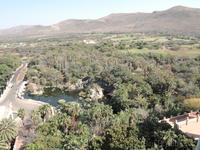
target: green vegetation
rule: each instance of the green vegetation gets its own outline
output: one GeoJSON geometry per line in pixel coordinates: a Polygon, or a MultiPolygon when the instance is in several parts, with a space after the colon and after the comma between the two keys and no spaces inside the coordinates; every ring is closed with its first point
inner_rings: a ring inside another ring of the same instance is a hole
{"type": "Polygon", "coordinates": [[[188,51],[185,53],[190,54],[200,54],[200,51],[188,51]]]}
{"type": "Polygon", "coordinates": [[[18,133],[18,129],[17,125],[15,121],[9,118],[7,119],[8,118],[4,118],[0,123],[0,140],[3,148],[3,146],[5,146],[2,141],[5,141],[7,145],[8,148],[10,148],[10,144],[12,140],[16,137],[18,133]]]}
{"type": "Polygon", "coordinates": [[[129,53],[129,52],[132,53],[142,54],[145,53],[153,53],[164,54],[168,54],[164,51],[156,50],[131,50],[127,51],[123,50],[120,52],[129,53]]]}
{"type": "Polygon", "coordinates": [[[29,114],[30,118],[32,121],[35,126],[35,121],[39,119],[40,112],[38,110],[32,109],[34,110],[31,110],[29,114]]]}
{"type": "Polygon", "coordinates": [[[141,116],[137,113],[135,109],[130,108],[125,111],[121,111],[117,114],[113,114],[113,110],[111,106],[102,104],[96,104],[89,109],[84,111],[78,104],[69,102],[61,105],[56,114],[50,118],[45,123],[33,124],[29,129],[20,131],[19,134],[24,143],[24,149],[28,150],[35,149],[64,149],[68,150],[83,149],[100,149],[104,150],[121,149],[144,149],[153,148],[168,149],[181,149],[186,147],[191,150],[196,144],[194,140],[186,138],[185,136],[178,131],[173,130],[169,124],[165,123],[159,123],[157,117],[155,116],[156,112],[151,112],[147,118],[141,120],[141,116]],[[180,142],[174,147],[174,142],[180,142]],[[162,141],[162,145],[158,144],[162,141]]]}
{"type": "Polygon", "coordinates": [[[6,80],[10,80],[8,79],[10,78],[13,71],[17,69],[20,65],[20,61],[18,57],[12,54],[8,54],[10,55],[7,55],[0,59],[0,86],[5,85],[6,80]]]}
{"type": "MultiPolygon", "coordinates": [[[[40,106],[38,110],[32,110],[29,114],[33,126],[25,131],[20,131],[20,135],[23,140],[25,149],[92,149],[165,149],[191,149],[197,144],[194,140],[186,137],[181,133],[172,129],[170,125],[163,122],[159,124],[158,120],[164,117],[168,117],[190,111],[190,109],[195,110],[197,105],[186,100],[192,98],[199,98],[200,92],[200,56],[196,56],[192,58],[185,56],[177,56],[187,52],[198,51],[198,37],[191,37],[191,38],[175,35],[165,35],[161,33],[143,34],[113,34],[73,34],[57,38],[44,38],[26,41],[28,45],[35,45],[35,48],[29,47],[18,49],[13,49],[13,52],[30,57],[30,66],[26,76],[30,83],[35,83],[38,89],[50,87],[68,91],[83,88],[79,95],[83,101],[83,105],[92,107],[84,110],[80,103],[64,103],[59,105],[55,110],[55,115],[51,116],[52,111],[49,104],[40,106]],[[92,95],[100,93],[92,93],[91,88],[95,91],[97,87],[102,89],[107,96],[105,99],[92,100],[92,95]],[[87,44],[81,41],[84,39],[97,41],[97,44],[87,44]],[[172,144],[177,142],[180,142],[175,148],[172,144]],[[190,51],[192,45],[195,49],[190,51]]],[[[2,63],[4,70],[4,74],[8,74],[14,67],[2,63]]],[[[29,92],[34,92],[33,87],[29,83],[28,88],[29,92]]]]}
{"type": "Polygon", "coordinates": [[[186,110],[196,110],[200,108],[200,99],[198,98],[192,98],[190,99],[185,99],[183,102],[185,106],[186,110]]]}
{"type": "Polygon", "coordinates": [[[3,149],[1,150],[6,149],[7,149],[6,144],[4,141],[0,140],[0,149],[3,149]]]}
{"type": "Polygon", "coordinates": [[[24,109],[20,108],[18,111],[17,115],[19,116],[19,119],[20,117],[23,123],[24,126],[24,122],[23,122],[26,115],[26,113],[24,109]]]}
{"type": "Polygon", "coordinates": [[[43,119],[43,121],[44,123],[47,116],[47,113],[48,115],[51,111],[50,105],[48,104],[46,104],[41,106],[40,105],[39,110],[40,114],[42,119],[43,119]]]}

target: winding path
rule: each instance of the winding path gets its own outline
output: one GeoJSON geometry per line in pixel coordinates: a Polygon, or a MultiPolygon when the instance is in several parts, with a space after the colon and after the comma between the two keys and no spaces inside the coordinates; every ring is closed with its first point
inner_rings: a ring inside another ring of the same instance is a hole
{"type": "Polygon", "coordinates": [[[8,107],[11,101],[12,103],[14,113],[15,112],[16,112],[21,108],[25,109],[27,115],[26,115],[27,117],[30,111],[31,110],[39,107],[42,104],[35,103],[31,101],[22,100],[18,98],[17,99],[17,94],[21,84],[24,81],[22,81],[18,83],[16,80],[19,75],[20,74],[22,69],[25,67],[26,63],[22,62],[23,66],[22,66],[15,72],[13,77],[12,80],[11,80],[9,85],[10,85],[5,94],[0,100],[0,106],[4,106],[8,107]],[[13,86],[11,89],[12,84],[13,86]]]}

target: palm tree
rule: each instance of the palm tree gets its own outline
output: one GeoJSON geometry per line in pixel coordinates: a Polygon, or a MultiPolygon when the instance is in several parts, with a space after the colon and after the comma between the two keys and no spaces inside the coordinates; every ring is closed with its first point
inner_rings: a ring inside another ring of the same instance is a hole
{"type": "Polygon", "coordinates": [[[9,118],[4,118],[0,123],[0,139],[6,142],[8,147],[9,147],[10,144],[9,144],[12,139],[16,137],[18,133],[18,129],[17,125],[15,121],[9,118]]]}
{"type": "Polygon", "coordinates": [[[61,108],[60,109],[62,113],[65,113],[70,116],[72,115],[74,103],[70,102],[66,103],[61,104],[61,108]]]}
{"type": "Polygon", "coordinates": [[[66,115],[68,114],[61,114],[59,117],[59,124],[63,129],[63,131],[66,135],[68,133],[68,129],[71,124],[71,117],[69,116],[66,115]]]}
{"type": "Polygon", "coordinates": [[[43,124],[45,122],[45,118],[47,114],[51,113],[51,106],[48,104],[46,104],[39,107],[39,109],[40,115],[41,113],[41,117],[43,120],[43,124]]]}
{"type": "Polygon", "coordinates": [[[6,149],[7,149],[7,147],[4,141],[0,141],[0,148],[1,150],[6,149]]]}
{"type": "Polygon", "coordinates": [[[75,117],[75,121],[78,121],[80,117],[83,112],[83,111],[79,105],[77,104],[76,104],[73,109],[73,116],[75,117]]]}
{"type": "Polygon", "coordinates": [[[23,123],[24,119],[25,115],[26,117],[26,113],[24,109],[22,108],[21,107],[18,111],[18,114],[17,114],[21,119],[24,126],[24,121],[23,123]]]}
{"type": "Polygon", "coordinates": [[[107,105],[105,105],[104,108],[105,109],[101,111],[105,113],[105,117],[108,119],[106,119],[108,123],[108,121],[109,117],[113,114],[113,110],[111,106],[107,105]]]}
{"type": "Polygon", "coordinates": [[[80,122],[79,122],[76,127],[75,130],[74,134],[72,134],[66,135],[64,140],[63,140],[65,144],[64,143],[64,148],[67,149],[75,149],[84,150],[89,149],[88,144],[89,146],[89,143],[92,139],[92,135],[89,131],[89,127],[85,124],[83,124],[80,122]]]}
{"type": "Polygon", "coordinates": [[[53,116],[52,116],[50,120],[50,124],[53,126],[56,126],[57,129],[59,126],[59,119],[60,119],[58,115],[57,114],[53,116]]]}
{"type": "Polygon", "coordinates": [[[76,135],[80,136],[88,133],[89,133],[89,129],[88,125],[84,124],[80,122],[79,122],[76,127],[75,130],[77,131],[73,134],[76,135]]]}
{"type": "Polygon", "coordinates": [[[92,114],[91,116],[92,112],[92,109],[89,109],[84,112],[85,120],[84,118],[85,124],[86,122],[89,126],[90,128],[92,125],[92,114]]]}
{"type": "Polygon", "coordinates": [[[78,120],[80,117],[83,111],[82,110],[80,106],[79,105],[79,104],[71,102],[67,102],[69,103],[65,103],[61,105],[61,111],[62,113],[66,113],[68,115],[72,117],[73,120],[74,118],[74,121],[78,121],[78,120]]]}
{"type": "Polygon", "coordinates": [[[40,114],[38,110],[33,109],[33,110],[30,111],[29,115],[35,125],[35,120],[39,119],[39,116],[40,114]]]}
{"type": "Polygon", "coordinates": [[[172,146],[173,143],[178,142],[176,140],[177,136],[174,131],[173,132],[170,128],[168,131],[160,131],[163,132],[163,141],[166,145],[166,148],[172,146]]]}
{"type": "Polygon", "coordinates": [[[101,108],[97,106],[93,112],[93,117],[95,121],[97,127],[97,122],[98,124],[101,117],[101,108]]]}

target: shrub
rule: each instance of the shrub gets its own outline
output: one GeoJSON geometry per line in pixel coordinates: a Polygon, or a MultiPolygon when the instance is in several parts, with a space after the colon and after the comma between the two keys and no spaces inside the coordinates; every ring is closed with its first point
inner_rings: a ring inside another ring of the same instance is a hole
{"type": "Polygon", "coordinates": [[[45,78],[41,78],[40,81],[41,86],[42,85],[46,85],[47,81],[45,78]]]}
{"type": "Polygon", "coordinates": [[[34,91],[33,87],[29,84],[28,86],[27,84],[27,90],[29,93],[33,93],[34,91]]]}
{"type": "Polygon", "coordinates": [[[198,98],[193,98],[189,99],[185,99],[183,102],[187,111],[194,110],[194,111],[198,109],[200,109],[200,99],[198,98]]]}
{"type": "Polygon", "coordinates": [[[66,75],[64,79],[64,82],[66,82],[70,81],[71,77],[68,75],[66,75]]]}
{"type": "Polygon", "coordinates": [[[79,93],[79,96],[85,98],[86,97],[86,93],[82,91],[79,93]]]}
{"type": "Polygon", "coordinates": [[[74,84],[78,82],[78,78],[74,77],[71,79],[72,84],[74,84]]]}

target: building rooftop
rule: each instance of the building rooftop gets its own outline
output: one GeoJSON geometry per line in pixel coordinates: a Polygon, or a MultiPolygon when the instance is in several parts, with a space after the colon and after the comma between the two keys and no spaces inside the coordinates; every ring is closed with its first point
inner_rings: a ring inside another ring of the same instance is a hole
{"type": "Polygon", "coordinates": [[[196,140],[198,140],[200,135],[200,121],[199,112],[198,110],[195,112],[185,113],[182,115],[172,116],[169,118],[164,118],[164,119],[159,121],[159,122],[164,121],[165,121],[171,125],[173,127],[171,128],[177,129],[181,131],[187,136],[194,138],[196,140]]]}

